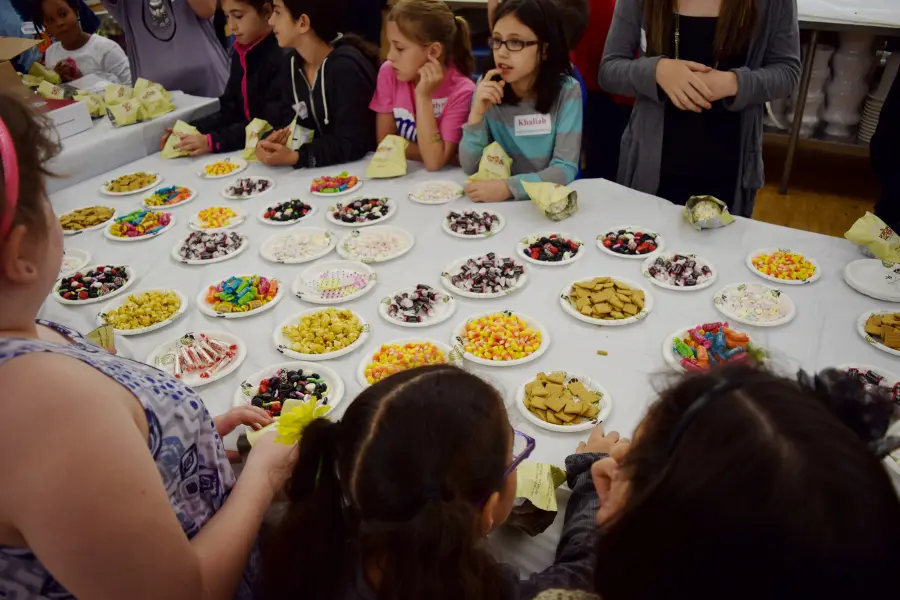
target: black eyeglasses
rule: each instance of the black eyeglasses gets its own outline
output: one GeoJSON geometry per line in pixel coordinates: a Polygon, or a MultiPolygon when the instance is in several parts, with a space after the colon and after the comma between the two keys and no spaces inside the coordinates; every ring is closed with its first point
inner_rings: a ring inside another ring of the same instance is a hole
{"type": "Polygon", "coordinates": [[[517,39],[508,40],[504,40],[494,37],[489,37],[487,41],[488,47],[492,50],[498,50],[500,47],[505,45],[508,50],[512,52],[517,52],[522,50],[527,47],[539,44],[541,42],[536,40],[532,41],[516,40],[517,39]]]}

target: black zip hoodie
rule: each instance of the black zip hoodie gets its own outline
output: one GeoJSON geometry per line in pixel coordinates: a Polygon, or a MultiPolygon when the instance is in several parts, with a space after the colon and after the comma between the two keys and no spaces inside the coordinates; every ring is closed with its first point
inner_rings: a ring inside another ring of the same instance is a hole
{"type": "Polygon", "coordinates": [[[288,126],[296,114],[298,125],[315,132],[312,141],[300,147],[298,160],[294,168],[323,167],[358,160],[376,148],[375,133],[375,114],[368,106],[375,92],[377,73],[373,64],[354,46],[338,42],[318,70],[311,90],[303,70],[303,58],[295,51],[291,51],[287,60],[288,65],[284,104],[290,109],[282,121],[282,126],[288,126]]]}

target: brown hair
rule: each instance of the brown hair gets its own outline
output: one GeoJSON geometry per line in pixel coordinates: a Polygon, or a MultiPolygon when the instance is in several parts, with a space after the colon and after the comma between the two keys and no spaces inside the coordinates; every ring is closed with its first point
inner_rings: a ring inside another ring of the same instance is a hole
{"type": "Polygon", "coordinates": [[[588,0],[555,0],[555,4],[559,14],[567,44],[569,50],[575,50],[581,41],[588,26],[590,14],[590,8],[588,0]]]}
{"type": "MultiPolygon", "coordinates": [[[[748,44],[756,31],[757,9],[757,0],[730,0],[722,2],[715,35],[714,48],[716,60],[720,61],[739,54],[748,44]]],[[[644,0],[644,18],[647,37],[647,56],[665,55],[674,57],[674,16],[678,8],[678,0],[644,0]]]]}
{"type": "Polygon", "coordinates": [[[448,6],[441,0],[400,0],[390,11],[386,21],[397,23],[403,35],[418,44],[423,45],[437,42],[442,44],[444,48],[445,61],[452,62],[461,73],[468,77],[474,72],[475,60],[472,54],[469,26],[465,19],[454,15],[448,6]]]}
{"type": "MultiPolygon", "coordinates": [[[[47,134],[53,129],[45,118],[34,113],[22,99],[7,92],[0,92],[0,117],[11,135],[17,156],[19,176],[19,192],[13,225],[27,225],[31,231],[42,232],[45,223],[43,203],[46,195],[44,181],[45,177],[54,175],[46,169],[46,162],[57,154],[60,148],[56,139],[47,134]]],[[[0,214],[6,207],[5,186],[0,185],[0,214]]],[[[1,170],[5,167],[0,160],[0,183],[5,175],[1,170]]]]}
{"type": "MultiPolygon", "coordinates": [[[[253,8],[258,15],[263,16],[270,15],[273,10],[273,0],[237,0],[240,2],[253,8]]],[[[218,5],[221,10],[222,7],[222,1],[219,0],[218,5]]]]}

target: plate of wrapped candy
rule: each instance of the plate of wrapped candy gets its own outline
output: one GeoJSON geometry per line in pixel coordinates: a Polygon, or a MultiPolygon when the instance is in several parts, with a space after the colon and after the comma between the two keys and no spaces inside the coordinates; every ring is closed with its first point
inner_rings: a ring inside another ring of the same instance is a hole
{"type": "Polygon", "coordinates": [[[357,197],[342,203],[338,203],[329,207],[325,215],[327,221],[334,224],[347,227],[364,227],[380,223],[392,217],[397,212],[397,207],[388,197],[376,198],[357,197]]]}
{"type": "Polygon", "coordinates": [[[362,186],[363,182],[355,176],[351,175],[347,172],[343,172],[336,176],[325,176],[314,178],[310,186],[310,193],[315,196],[324,197],[332,197],[346,195],[354,192],[362,186]]]}
{"type": "Polygon", "coordinates": [[[564,287],[560,295],[560,304],[564,311],[577,319],[590,324],[608,326],[620,326],[638,322],[647,317],[653,308],[653,298],[649,291],[635,282],[624,278],[605,276],[576,280],[564,287]]]}
{"type": "Polygon", "coordinates": [[[225,158],[227,159],[213,161],[204,165],[203,171],[197,173],[200,177],[208,179],[221,179],[241,172],[248,167],[248,162],[241,158],[225,158]]]}
{"type": "Polygon", "coordinates": [[[263,409],[272,417],[280,417],[287,403],[315,401],[318,406],[327,406],[330,412],[340,401],[344,394],[344,383],[336,372],[324,365],[300,361],[281,363],[264,368],[242,381],[234,395],[233,406],[253,405],[263,409]]]}
{"type": "Polygon", "coordinates": [[[636,226],[620,226],[609,229],[603,234],[597,236],[596,241],[598,248],[605,253],[619,257],[631,259],[642,258],[664,249],[665,243],[662,236],[650,229],[636,226]]]}
{"type": "Polygon", "coordinates": [[[513,366],[533,361],[546,352],[550,344],[550,336],[545,327],[536,320],[526,315],[507,310],[474,315],[456,327],[450,340],[455,350],[467,360],[484,366],[513,366]]]}
{"type": "Polygon", "coordinates": [[[77,249],[64,249],[63,258],[60,268],[59,273],[60,278],[72,275],[87,266],[91,259],[91,255],[88,251],[77,249]]]}
{"type": "Polygon", "coordinates": [[[142,203],[144,207],[150,209],[162,207],[173,207],[188,203],[197,197],[197,193],[189,188],[180,186],[168,186],[168,187],[157,189],[151,196],[143,198],[142,203]]]}
{"type": "Polygon", "coordinates": [[[896,404],[900,398],[900,376],[879,367],[862,364],[846,364],[836,367],[837,370],[844,371],[849,375],[857,378],[862,383],[867,386],[879,386],[891,390],[892,399],[896,404]]]}
{"type": "Polygon", "coordinates": [[[451,295],[440,292],[427,285],[419,284],[414,287],[402,289],[383,299],[379,306],[379,315],[392,324],[404,327],[419,328],[435,325],[444,321],[453,315],[456,309],[456,301],[451,295]]]}
{"type": "Polygon", "coordinates": [[[188,305],[188,300],[181,292],[173,289],[160,288],[137,292],[113,300],[105,306],[97,317],[98,325],[110,324],[118,335],[127,336],[149,333],[171,324],[186,312],[188,305]]]}
{"type": "Polygon", "coordinates": [[[416,367],[458,362],[460,360],[448,345],[437,341],[420,338],[409,338],[390,341],[383,344],[362,358],[357,369],[357,381],[364,389],[394,374],[416,367]]]}
{"type": "Polygon", "coordinates": [[[218,206],[213,206],[199,211],[190,220],[188,224],[190,229],[197,231],[211,232],[234,228],[243,223],[246,218],[246,213],[242,210],[238,208],[234,208],[218,206]]]}
{"type": "Polygon", "coordinates": [[[271,309],[281,300],[284,294],[284,287],[279,280],[271,279],[254,274],[232,276],[208,286],[197,296],[197,302],[201,313],[211,317],[228,318],[242,318],[256,315],[271,309]]]}
{"type": "Polygon", "coordinates": [[[336,245],[337,239],[334,234],[324,229],[313,227],[301,227],[282,233],[277,233],[266,240],[260,248],[260,254],[264,259],[274,263],[287,264],[300,264],[315,260],[330,253],[336,245]]]}
{"type": "Polygon", "coordinates": [[[515,395],[515,402],[522,415],[536,426],[552,431],[566,433],[588,431],[609,417],[612,406],[612,397],[604,387],[590,378],[574,375],[564,371],[553,371],[548,374],[541,372],[532,380],[519,387],[515,395]]]}
{"type": "Polygon", "coordinates": [[[156,347],[148,356],[145,362],[173,376],[189,387],[196,388],[220,380],[236,370],[245,360],[248,352],[246,343],[235,335],[222,331],[205,331],[189,332],[156,347]]]}
{"type": "Polygon", "coordinates": [[[248,237],[234,232],[220,231],[218,232],[193,232],[183,241],[173,247],[171,253],[172,258],[178,262],[189,265],[201,265],[217,263],[236,257],[245,251],[249,245],[248,237]]]}
{"type": "Polygon", "coordinates": [[[174,214],[165,212],[145,210],[141,209],[119,217],[118,217],[104,229],[104,236],[111,240],[121,242],[135,242],[154,238],[171,229],[176,221],[174,214]]]}
{"type": "Polygon", "coordinates": [[[714,297],[714,305],[722,314],[731,320],[741,323],[761,327],[774,327],[789,323],[796,315],[797,309],[791,298],[780,290],[762,283],[731,284],[718,291],[714,297]]]}
{"type": "Polygon", "coordinates": [[[70,236],[101,229],[105,227],[115,216],[116,212],[114,208],[101,206],[91,206],[78,209],[60,216],[59,219],[64,235],[70,236]]]}
{"type": "Polygon", "coordinates": [[[337,246],[337,252],[343,258],[350,260],[356,260],[366,263],[375,263],[388,261],[402,256],[411,250],[415,242],[414,236],[403,228],[381,225],[377,225],[363,230],[357,229],[350,232],[340,240],[337,246]]]}
{"type": "Polygon", "coordinates": [[[756,275],[773,282],[790,285],[808,284],[818,280],[821,275],[821,269],[815,260],[800,253],[784,248],[766,248],[751,252],[746,259],[746,265],[756,275]]]}
{"type": "Polygon", "coordinates": [[[728,322],[712,322],[685,329],[679,329],[665,339],[662,346],[663,356],[668,365],[677,372],[698,371],[707,371],[720,365],[746,363],[759,363],[765,361],[766,353],[761,347],[754,344],[749,334],[730,328],[728,322]]]}
{"type": "Polygon", "coordinates": [[[642,273],[652,284],[662,288],[674,291],[695,291],[709,287],[717,280],[717,273],[710,262],[698,256],[692,254],[664,253],[649,257],[643,262],[642,273]]]}
{"type": "Polygon", "coordinates": [[[107,300],[124,292],[135,282],[135,276],[131,267],[127,266],[101,265],[87,270],[82,270],[70,276],[61,278],[55,285],[51,295],[59,303],[69,305],[85,305],[107,300]]]}
{"type": "Polygon", "coordinates": [[[490,299],[506,296],[523,287],[528,282],[528,273],[523,264],[510,257],[503,257],[491,252],[486,254],[463,258],[453,262],[441,273],[441,280],[446,289],[451,292],[467,298],[490,299]]]}
{"type": "Polygon", "coordinates": [[[463,239],[483,239],[499,233],[505,226],[506,222],[503,216],[492,211],[482,210],[468,210],[459,212],[452,211],[443,219],[442,229],[450,235],[463,239]]]}
{"type": "Polygon", "coordinates": [[[900,356],[900,313],[886,310],[882,311],[869,311],[860,316],[857,322],[857,329],[860,335],[877,349],[896,356],[900,356]]]}
{"type": "Polygon", "coordinates": [[[263,208],[258,215],[258,220],[266,225],[283,226],[288,226],[294,224],[303,219],[314,215],[317,211],[317,207],[307,204],[299,199],[294,198],[263,208]]]}
{"type": "Polygon", "coordinates": [[[377,281],[377,274],[367,265],[358,261],[333,261],[317,264],[307,269],[293,282],[291,290],[294,295],[302,300],[315,304],[334,304],[351,301],[367,293],[373,289],[377,281]]]}
{"type": "Polygon", "coordinates": [[[577,238],[568,234],[557,232],[549,232],[534,235],[523,238],[517,243],[517,254],[526,261],[539,265],[556,266],[562,266],[570,264],[581,258],[584,254],[583,242],[577,238]]]}
{"type": "Polygon", "coordinates": [[[312,309],[287,318],[273,331],[273,341],[278,352],[299,360],[318,361],[333,359],[349,354],[363,345],[369,336],[370,329],[368,324],[361,315],[349,309],[329,307],[312,309]]]}
{"type": "MultiPolygon", "coordinates": [[[[884,460],[885,464],[892,470],[896,477],[900,477],[900,448],[890,453],[884,460]]],[[[900,421],[895,421],[888,429],[886,433],[886,437],[900,437],[900,421]]],[[[897,401],[895,395],[895,403],[897,401]]]]}
{"type": "Polygon", "coordinates": [[[239,178],[229,185],[222,189],[221,193],[224,198],[232,200],[247,200],[261,196],[269,192],[276,187],[273,180],[265,177],[255,176],[239,178]]]}
{"type": "Polygon", "coordinates": [[[436,180],[421,183],[417,185],[409,195],[409,199],[417,203],[430,205],[445,204],[462,197],[464,194],[464,188],[459,184],[451,181],[436,180]]]}
{"type": "Polygon", "coordinates": [[[123,196],[141,193],[145,192],[155,187],[162,182],[163,178],[159,173],[141,171],[122,175],[103,183],[100,188],[100,192],[105,195],[112,196],[123,196]]]}

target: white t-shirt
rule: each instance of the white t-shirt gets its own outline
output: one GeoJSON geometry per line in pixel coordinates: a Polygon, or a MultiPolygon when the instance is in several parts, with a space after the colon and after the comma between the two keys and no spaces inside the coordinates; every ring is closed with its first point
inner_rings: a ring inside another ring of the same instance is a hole
{"type": "Polygon", "coordinates": [[[45,61],[47,68],[52,70],[61,60],[68,58],[73,59],[82,75],[96,74],[112,82],[128,86],[132,84],[130,68],[126,54],[116,42],[99,35],[91,35],[89,41],[79,49],[71,52],[64,49],[59,42],[55,42],[46,50],[45,61]]]}

